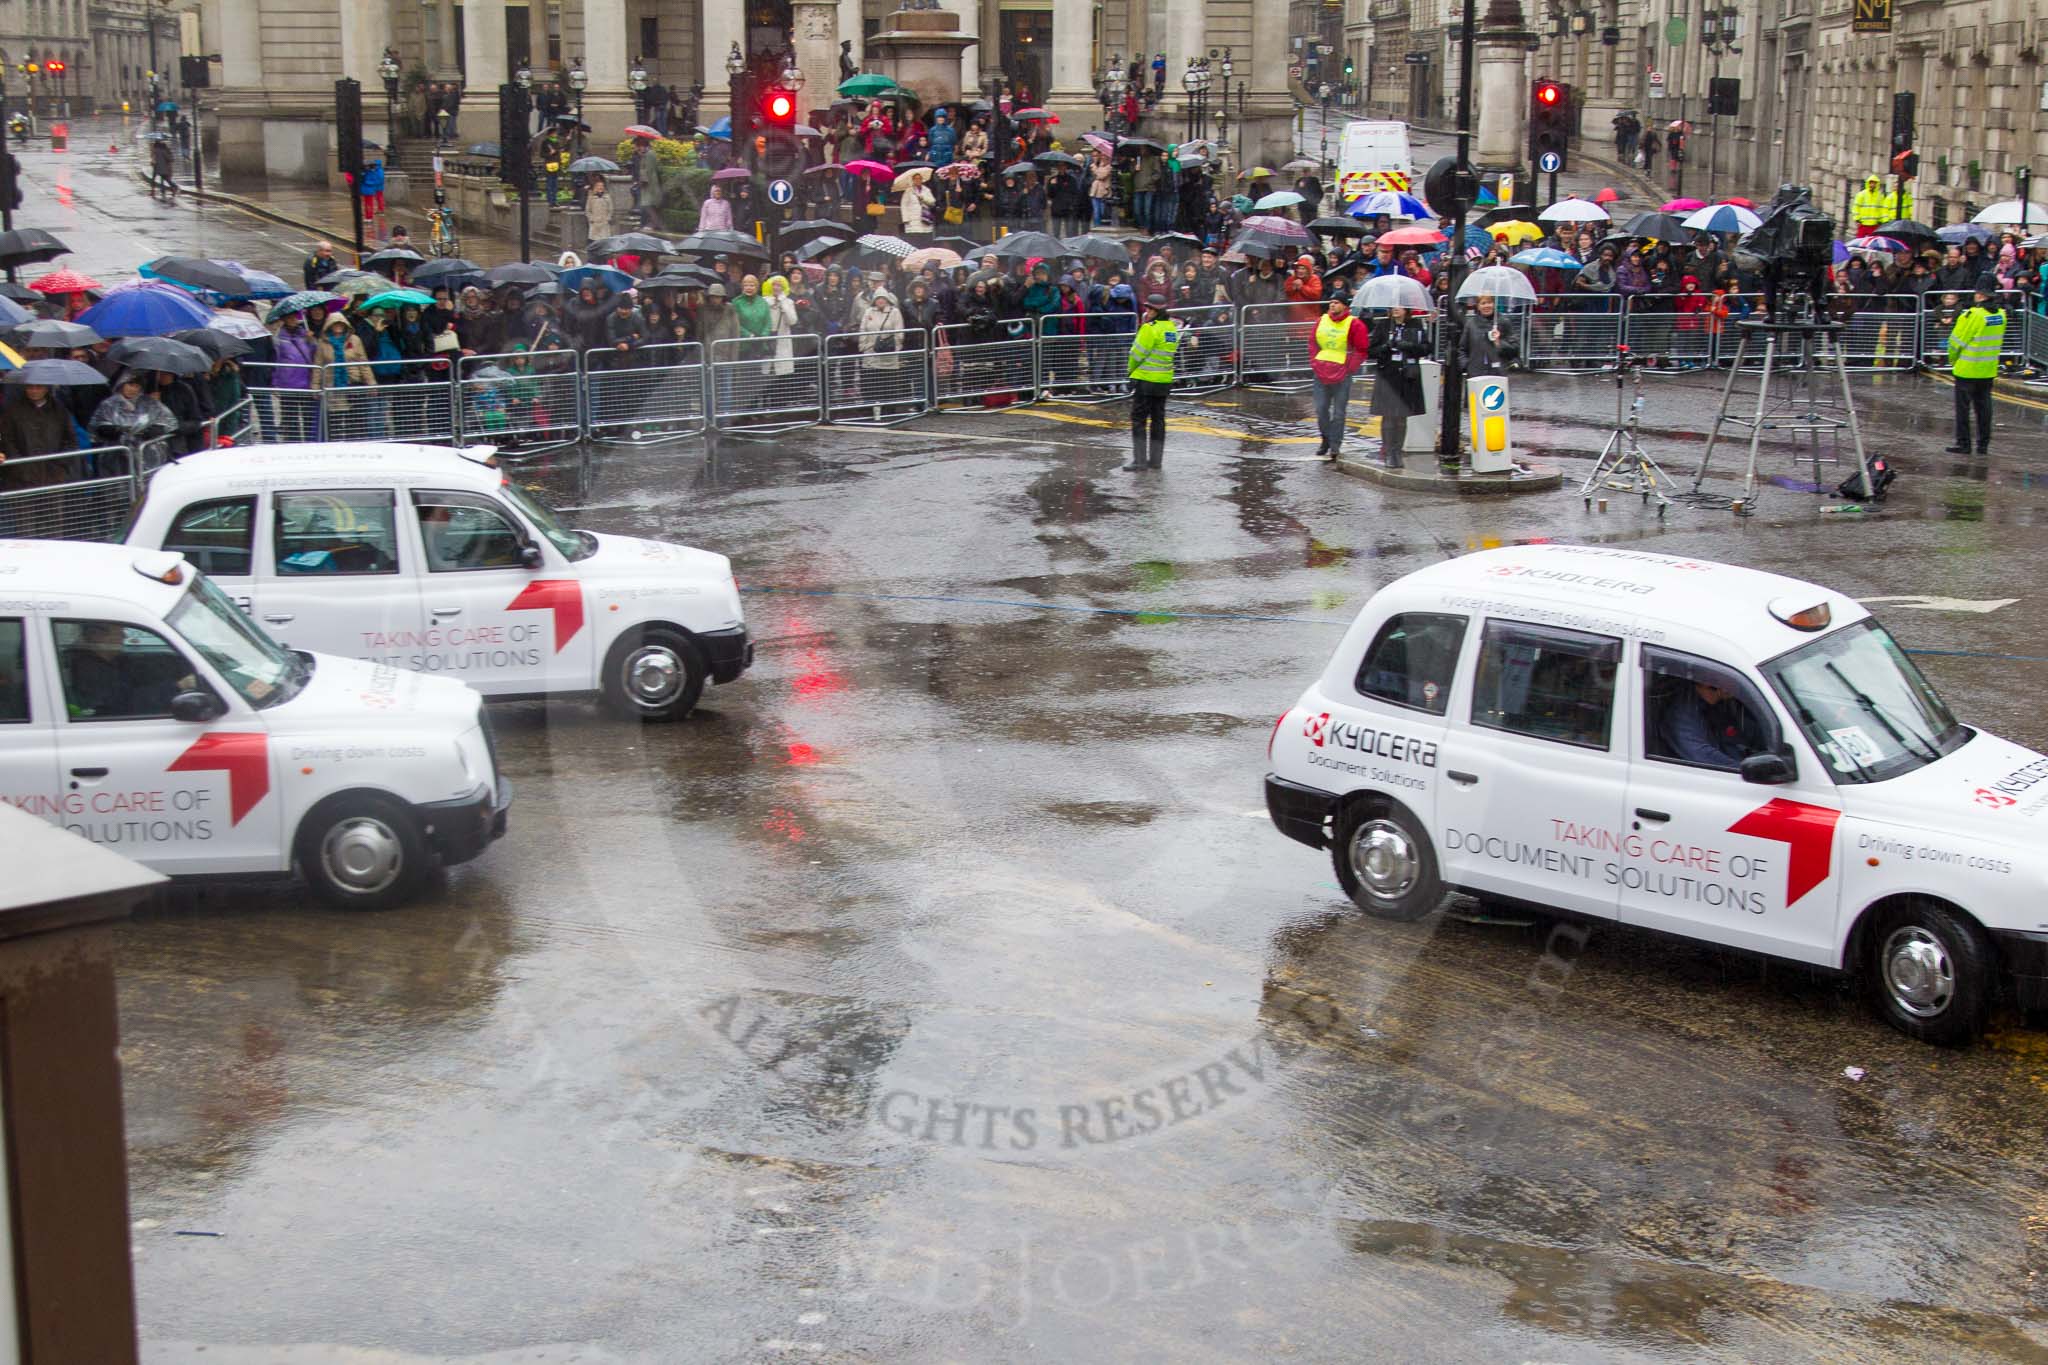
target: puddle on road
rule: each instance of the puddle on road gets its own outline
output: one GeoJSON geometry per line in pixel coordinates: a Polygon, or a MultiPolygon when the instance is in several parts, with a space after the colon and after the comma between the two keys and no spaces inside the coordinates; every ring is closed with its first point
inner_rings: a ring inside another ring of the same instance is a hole
{"type": "Polygon", "coordinates": [[[1127,826],[1139,826],[1151,823],[1161,812],[1154,804],[1131,802],[1095,801],[1051,803],[1044,807],[1048,814],[1073,823],[1087,825],[1107,824],[1127,826]]]}

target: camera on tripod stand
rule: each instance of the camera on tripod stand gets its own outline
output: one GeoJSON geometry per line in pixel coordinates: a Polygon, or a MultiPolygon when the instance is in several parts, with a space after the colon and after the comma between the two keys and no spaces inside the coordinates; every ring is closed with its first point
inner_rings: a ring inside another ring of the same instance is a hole
{"type": "Polygon", "coordinates": [[[1760,224],[1744,236],[1740,246],[1762,258],[1767,317],[1776,322],[1808,322],[1820,317],[1827,292],[1836,226],[1834,219],[1814,206],[1809,187],[1785,183],[1761,215],[1760,224]]]}

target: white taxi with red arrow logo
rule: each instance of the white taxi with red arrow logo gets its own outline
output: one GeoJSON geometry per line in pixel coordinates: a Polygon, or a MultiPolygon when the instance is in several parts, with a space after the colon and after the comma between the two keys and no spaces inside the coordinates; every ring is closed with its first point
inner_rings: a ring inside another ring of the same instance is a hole
{"type": "Polygon", "coordinates": [[[1277,724],[1269,745],[1268,811],[1282,833],[1332,854],[1339,882],[1363,911],[1414,920],[1435,910],[1447,888],[1705,940],[1858,974],[1883,1018],[1915,1037],[1949,1043],[1976,1037],[2002,983],[2029,1009],[2048,1002],[2048,757],[1960,724],[1900,647],[1857,601],[1817,586],[1755,570],[1618,548],[1536,545],[1473,553],[1414,573],[1383,588],[1362,611],[1322,674],[1277,724]]]}
{"type": "Polygon", "coordinates": [[[348,908],[380,908],[409,899],[434,867],[473,859],[504,831],[509,788],[499,777],[489,724],[477,692],[458,683],[375,664],[285,650],[254,626],[223,592],[179,555],[118,546],[42,541],[0,541],[0,799],[168,875],[278,874],[296,868],[329,901],[348,908]]]}
{"type": "Polygon", "coordinates": [[[738,592],[727,557],[681,545],[572,530],[495,467],[489,447],[460,450],[407,444],[354,443],[244,447],[176,461],[156,472],[128,536],[129,544],[176,551],[189,557],[273,635],[290,645],[460,679],[494,700],[597,694],[618,713],[653,720],[679,719],[695,706],[706,684],[736,680],[753,659],[738,592]]]}

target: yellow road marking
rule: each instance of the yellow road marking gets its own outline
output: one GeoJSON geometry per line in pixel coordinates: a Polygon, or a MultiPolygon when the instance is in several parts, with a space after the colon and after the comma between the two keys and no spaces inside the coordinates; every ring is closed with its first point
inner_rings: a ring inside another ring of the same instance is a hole
{"type": "MultiPolygon", "coordinates": [[[[2001,391],[1994,386],[1994,399],[2035,410],[2048,411],[2048,401],[2044,401],[2010,394],[2001,391]]],[[[1954,382],[1952,375],[1930,371],[1930,377],[1952,387],[1954,382]]]]}

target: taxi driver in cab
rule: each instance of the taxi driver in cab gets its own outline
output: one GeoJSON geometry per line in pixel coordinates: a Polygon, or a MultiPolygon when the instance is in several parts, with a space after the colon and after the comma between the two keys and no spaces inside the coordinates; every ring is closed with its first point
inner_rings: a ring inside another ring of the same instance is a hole
{"type": "Polygon", "coordinates": [[[1730,771],[1738,770],[1744,757],[1758,750],[1744,741],[1749,719],[1748,708],[1731,690],[1705,680],[1687,681],[1673,689],[1661,708],[1656,731],[1668,755],[1686,763],[1730,771]]]}

